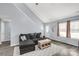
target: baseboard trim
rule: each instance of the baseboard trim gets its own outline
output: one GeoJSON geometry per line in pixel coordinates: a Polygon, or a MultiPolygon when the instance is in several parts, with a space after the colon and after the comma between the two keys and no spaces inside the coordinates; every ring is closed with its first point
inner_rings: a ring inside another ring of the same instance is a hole
{"type": "Polygon", "coordinates": [[[56,41],[64,44],[76,47],[79,47],[79,46],[73,45],[63,42],[56,40],[51,39],[52,41],[56,41]]]}

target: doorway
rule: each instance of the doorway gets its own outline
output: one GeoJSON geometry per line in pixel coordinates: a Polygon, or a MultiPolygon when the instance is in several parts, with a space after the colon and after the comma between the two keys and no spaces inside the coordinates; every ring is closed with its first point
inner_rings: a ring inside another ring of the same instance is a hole
{"type": "Polygon", "coordinates": [[[11,36],[10,31],[11,33],[10,26],[10,22],[5,21],[1,21],[0,23],[1,25],[0,29],[1,27],[1,34],[0,32],[1,38],[0,36],[1,40],[0,38],[1,43],[6,45],[10,45],[10,36],[11,38],[10,34],[11,36]]]}

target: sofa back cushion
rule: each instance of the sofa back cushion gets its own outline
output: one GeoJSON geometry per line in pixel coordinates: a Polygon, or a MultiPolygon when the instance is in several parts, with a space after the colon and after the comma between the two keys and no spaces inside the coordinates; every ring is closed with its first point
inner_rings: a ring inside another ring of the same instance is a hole
{"type": "Polygon", "coordinates": [[[24,34],[20,34],[19,37],[20,41],[28,40],[31,39],[40,38],[41,34],[41,32],[39,33],[34,33],[24,34]]]}
{"type": "Polygon", "coordinates": [[[30,33],[28,34],[30,38],[30,39],[34,39],[34,33],[30,33]]]}
{"type": "Polygon", "coordinates": [[[42,33],[36,33],[36,38],[40,38],[41,34],[42,33]]]}
{"type": "Polygon", "coordinates": [[[26,35],[27,40],[31,39],[30,38],[29,34],[26,34],[26,35]]]}

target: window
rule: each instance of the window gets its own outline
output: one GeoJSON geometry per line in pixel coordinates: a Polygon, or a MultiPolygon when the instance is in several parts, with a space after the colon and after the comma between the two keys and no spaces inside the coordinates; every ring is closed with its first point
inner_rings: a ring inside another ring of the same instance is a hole
{"type": "Polygon", "coordinates": [[[48,34],[49,30],[49,26],[46,26],[46,31],[48,34]]]}
{"type": "Polygon", "coordinates": [[[59,23],[59,25],[58,30],[59,28],[58,33],[59,35],[58,36],[70,38],[77,39],[79,39],[79,20],[72,20],[74,21],[69,21],[61,23],[59,23]]]}
{"type": "Polygon", "coordinates": [[[64,37],[66,37],[67,26],[67,22],[62,22],[64,23],[59,23],[59,36],[64,37]]]}
{"type": "Polygon", "coordinates": [[[70,24],[70,30],[71,38],[78,39],[79,39],[79,20],[75,21],[71,21],[70,24]]]}

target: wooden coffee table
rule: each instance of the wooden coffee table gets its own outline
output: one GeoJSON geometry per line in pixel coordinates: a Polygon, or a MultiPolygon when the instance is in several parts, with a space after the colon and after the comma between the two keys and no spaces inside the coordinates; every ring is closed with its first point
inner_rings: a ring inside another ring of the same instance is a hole
{"type": "Polygon", "coordinates": [[[41,49],[47,48],[47,47],[51,46],[51,40],[49,39],[45,39],[43,40],[39,40],[38,43],[38,47],[41,49]]]}

